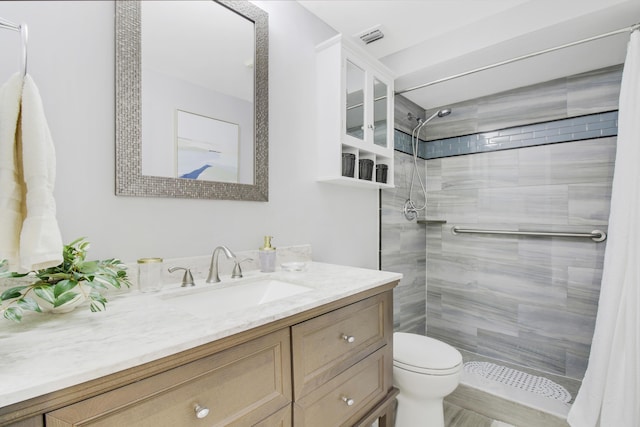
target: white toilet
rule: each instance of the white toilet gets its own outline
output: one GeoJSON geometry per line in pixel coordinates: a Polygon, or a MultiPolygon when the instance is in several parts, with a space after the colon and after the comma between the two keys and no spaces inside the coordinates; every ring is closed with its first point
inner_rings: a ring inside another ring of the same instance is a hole
{"type": "Polygon", "coordinates": [[[393,366],[394,386],[400,389],[395,427],[444,427],[443,398],[455,390],[459,383],[463,362],[461,353],[450,345],[432,338],[416,334],[396,332],[393,338],[393,366]]]}

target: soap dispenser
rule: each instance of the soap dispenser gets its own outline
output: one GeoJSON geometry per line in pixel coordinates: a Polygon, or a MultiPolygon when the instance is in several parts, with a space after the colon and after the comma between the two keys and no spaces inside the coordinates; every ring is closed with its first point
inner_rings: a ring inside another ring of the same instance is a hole
{"type": "Polygon", "coordinates": [[[261,272],[275,272],[276,256],[276,248],[271,246],[271,242],[272,236],[264,236],[264,246],[259,249],[259,260],[260,264],[261,272]]]}

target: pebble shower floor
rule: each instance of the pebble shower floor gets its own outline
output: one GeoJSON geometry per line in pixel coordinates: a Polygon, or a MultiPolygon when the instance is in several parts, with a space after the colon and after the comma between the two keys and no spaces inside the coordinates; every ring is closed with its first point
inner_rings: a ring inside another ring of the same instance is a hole
{"type": "Polygon", "coordinates": [[[524,372],[487,362],[472,361],[464,363],[464,371],[468,373],[474,374],[483,378],[494,381],[565,403],[569,403],[572,397],[570,393],[562,386],[546,378],[532,375],[524,372]]]}

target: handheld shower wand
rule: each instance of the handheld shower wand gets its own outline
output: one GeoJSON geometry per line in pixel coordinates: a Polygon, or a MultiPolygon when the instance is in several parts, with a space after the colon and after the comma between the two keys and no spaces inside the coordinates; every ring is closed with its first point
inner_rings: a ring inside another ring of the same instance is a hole
{"type": "Polygon", "coordinates": [[[417,218],[418,212],[426,209],[427,203],[427,199],[426,188],[421,176],[417,172],[418,167],[417,162],[419,136],[420,132],[424,126],[436,117],[445,117],[451,113],[451,109],[446,108],[438,111],[425,120],[418,117],[415,119],[418,123],[412,132],[412,139],[413,161],[414,165],[412,173],[408,199],[406,201],[403,206],[403,213],[406,219],[410,221],[417,218]],[[412,194],[414,179],[417,174],[424,197],[424,203],[420,208],[416,207],[415,203],[412,199],[412,194]]]}

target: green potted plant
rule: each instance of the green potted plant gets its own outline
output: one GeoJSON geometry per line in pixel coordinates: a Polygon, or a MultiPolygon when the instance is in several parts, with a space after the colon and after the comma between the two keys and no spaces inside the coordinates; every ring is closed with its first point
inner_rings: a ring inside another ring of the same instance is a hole
{"type": "MultiPolygon", "coordinates": [[[[18,278],[33,277],[35,280],[29,284],[20,285],[9,288],[0,294],[0,310],[5,318],[19,323],[22,319],[24,310],[39,312],[45,311],[62,312],[70,311],[86,300],[90,301],[91,312],[102,311],[105,307],[107,300],[101,292],[110,287],[118,289],[131,285],[128,278],[125,265],[117,259],[86,261],[86,254],[91,244],[83,237],[77,239],[63,247],[63,262],[57,266],[25,273],[7,272],[0,274],[0,278],[18,278]]],[[[26,279],[19,279],[26,283],[26,279]]]]}

